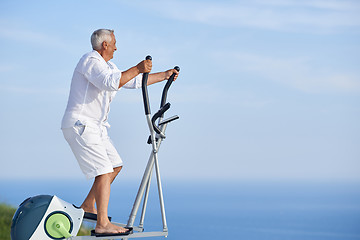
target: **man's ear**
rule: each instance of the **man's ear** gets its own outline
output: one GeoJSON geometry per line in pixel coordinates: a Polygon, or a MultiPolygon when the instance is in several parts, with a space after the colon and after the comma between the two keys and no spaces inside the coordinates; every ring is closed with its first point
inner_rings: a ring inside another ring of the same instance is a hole
{"type": "Polygon", "coordinates": [[[102,44],[103,48],[106,49],[107,49],[108,45],[108,44],[105,40],[102,44]]]}

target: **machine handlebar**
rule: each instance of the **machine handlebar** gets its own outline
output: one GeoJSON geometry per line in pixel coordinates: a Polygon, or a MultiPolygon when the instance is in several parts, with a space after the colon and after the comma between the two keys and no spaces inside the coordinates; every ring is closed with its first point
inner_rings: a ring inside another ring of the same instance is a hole
{"type": "MultiPolygon", "coordinates": [[[[142,84],[142,92],[144,105],[145,115],[147,115],[151,113],[150,110],[149,100],[148,96],[147,85],[148,77],[148,73],[143,73],[142,84]]],[[[148,55],[145,59],[148,60],[152,60],[152,57],[148,55]]]]}
{"type": "Polygon", "coordinates": [[[155,113],[151,120],[153,127],[156,133],[161,134],[159,135],[163,135],[163,134],[160,129],[156,124],[156,120],[162,116],[163,116],[164,113],[169,109],[171,104],[170,103],[166,103],[163,107],[158,110],[159,111],[155,113]]]}
{"type": "MultiPolygon", "coordinates": [[[[165,105],[167,96],[168,89],[169,89],[173,81],[174,81],[175,73],[173,73],[167,81],[167,82],[163,90],[161,101],[160,108],[161,108],[165,105]]],[[[175,65],[174,69],[179,72],[180,71],[180,67],[176,66],[175,65]]]]}
{"type": "MultiPolygon", "coordinates": [[[[174,80],[176,74],[174,72],[167,81],[164,87],[161,100],[160,109],[157,113],[155,113],[151,120],[153,127],[154,131],[163,137],[165,137],[164,135],[159,128],[155,123],[158,118],[163,117],[164,113],[170,108],[170,103],[166,103],[167,93],[171,85],[174,80]]],[[[148,78],[149,73],[143,73],[142,84],[142,91],[145,114],[146,115],[151,115],[149,100],[147,88],[147,84],[148,78]]],[[[152,60],[152,56],[148,56],[144,59],[148,60],[152,60]]],[[[180,69],[177,65],[174,69],[178,71],[179,73],[180,69]]]]}

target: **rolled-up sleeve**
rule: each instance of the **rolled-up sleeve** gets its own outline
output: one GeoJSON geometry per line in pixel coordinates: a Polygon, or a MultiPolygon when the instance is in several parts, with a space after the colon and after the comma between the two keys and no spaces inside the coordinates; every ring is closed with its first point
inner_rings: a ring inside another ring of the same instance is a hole
{"type": "Polygon", "coordinates": [[[112,91],[116,91],[119,89],[119,85],[121,76],[121,71],[117,68],[111,68],[103,64],[99,59],[95,58],[90,58],[86,64],[87,66],[86,70],[88,71],[84,72],[84,76],[94,85],[101,90],[112,91]]]}
{"type": "Polygon", "coordinates": [[[122,86],[125,88],[132,89],[134,89],[141,88],[142,86],[142,76],[143,74],[142,73],[138,75],[122,86]]]}

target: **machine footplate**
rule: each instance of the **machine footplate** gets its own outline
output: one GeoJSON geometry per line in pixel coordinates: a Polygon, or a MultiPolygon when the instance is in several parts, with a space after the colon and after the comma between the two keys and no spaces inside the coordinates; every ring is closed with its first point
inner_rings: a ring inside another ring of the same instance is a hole
{"type": "Polygon", "coordinates": [[[129,229],[127,232],[123,233],[96,233],[95,230],[92,230],[91,232],[91,236],[101,237],[116,236],[123,236],[128,235],[133,233],[133,228],[126,228],[129,229]]]}
{"type": "MultiPolygon", "coordinates": [[[[84,218],[83,216],[84,219],[97,221],[97,214],[86,212],[84,214],[84,218]]],[[[110,222],[112,218],[109,216],[108,217],[108,218],[110,222]]]]}

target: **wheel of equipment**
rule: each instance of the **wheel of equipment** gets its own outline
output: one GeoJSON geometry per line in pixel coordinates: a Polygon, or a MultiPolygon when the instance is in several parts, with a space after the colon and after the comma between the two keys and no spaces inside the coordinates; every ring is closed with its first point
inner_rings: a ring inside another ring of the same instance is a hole
{"type": "Polygon", "coordinates": [[[64,239],[70,237],[71,237],[71,232],[73,228],[73,223],[70,217],[67,213],[60,211],[55,211],[48,215],[44,223],[45,233],[52,239],[64,239]]]}

